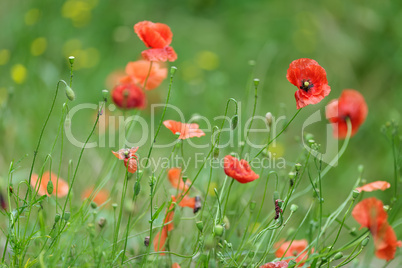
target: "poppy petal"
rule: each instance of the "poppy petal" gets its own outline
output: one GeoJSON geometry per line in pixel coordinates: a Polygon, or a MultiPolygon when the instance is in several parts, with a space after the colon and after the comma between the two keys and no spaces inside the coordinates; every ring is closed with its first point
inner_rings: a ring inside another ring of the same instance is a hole
{"type": "Polygon", "coordinates": [[[363,191],[367,192],[371,192],[377,190],[381,190],[383,191],[391,187],[390,183],[389,183],[385,181],[374,181],[376,182],[369,183],[364,185],[360,187],[357,187],[356,190],[360,192],[363,191]]]}

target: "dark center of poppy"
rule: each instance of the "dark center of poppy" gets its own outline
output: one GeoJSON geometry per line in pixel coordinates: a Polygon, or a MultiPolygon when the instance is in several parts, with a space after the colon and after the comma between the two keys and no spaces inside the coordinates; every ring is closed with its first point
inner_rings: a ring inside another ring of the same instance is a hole
{"type": "Polygon", "coordinates": [[[296,250],[295,249],[292,253],[293,256],[297,256],[298,255],[298,251],[296,250]]]}
{"type": "Polygon", "coordinates": [[[312,88],[314,86],[311,82],[310,80],[302,80],[302,82],[300,88],[301,89],[305,91],[306,92],[308,92],[310,88],[312,88]]]}
{"type": "Polygon", "coordinates": [[[124,152],[125,158],[129,158],[129,151],[127,150],[124,152]]]}

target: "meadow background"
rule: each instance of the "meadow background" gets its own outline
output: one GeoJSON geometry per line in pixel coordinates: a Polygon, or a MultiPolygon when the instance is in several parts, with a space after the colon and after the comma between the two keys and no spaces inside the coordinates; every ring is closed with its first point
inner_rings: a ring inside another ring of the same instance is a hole
{"type": "MultiPolygon", "coordinates": [[[[292,165],[302,150],[297,140],[304,119],[319,109],[324,116],[324,109],[329,100],[338,98],[343,89],[352,88],[361,92],[367,101],[369,113],[366,121],[351,140],[347,151],[337,167],[328,174],[323,187],[325,198],[324,210],[329,212],[345,199],[356,179],[358,165],[365,165],[364,179],[368,181],[383,180],[393,181],[393,164],[391,146],[379,129],[391,119],[401,123],[402,77],[402,3],[398,1],[237,1],[225,0],[155,1],[106,1],[102,0],[34,1],[14,1],[0,0],[0,127],[0,190],[5,193],[10,161],[24,158],[14,176],[14,183],[26,179],[37,140],[59,79],[69,80],[68,56],[75,56],[73,88],[77,98],[69,104],[70,108],[79,103],[98,103],[102,98],[101,89],[112,89],[106,78],[113,72],[124,68],[127,62],[137,60],[144,46],[133,31],[133,24],[143,20],[166,23],[170,26],[174,35],[172,45],[178,55],[178,60],[170,65],[178,66],[170,103],[181,108],[188,121],[195,113],[211,119],[224,113],[226,101],[231,97],[242,101],[242,108],[249,107],[241,115],[244,120],[250,116],[253,98],[252,78],[259,78],[257,114],[262,115],[269,111],[275,116],[285,115],[290,119],[295,112],[294,87],[286,79],[286,71],[290,62],[298,58],[312,58],[325,68],[332,91],[320,104],[307,106],[278,141],[276,151],[292,165]]],[[[112,147],[88,149],[85,153],[73,194],[79,204],[82,189],[100,180],[115,159],[110,151],[120,149],[116,146],[112,147]]],[[[64,94],[60,94],[44,138],[39,157],[43,159],[51,147],[60,118],[64,94]]],[[[74,116],[71,126],[72,132],[83,140],[89,133],[95,118],[95,111],[85,111],[74,116]]],[[[165,102],[168,84],[167,80],[157,89],[148,93],[148,107],[140,114],[150,122],[150,103],[165,102]]],[[[318,142],[325,145],[327,122],[324,120],[308,128],[318,142]]],[[[62,178],[67,172],[67,160],[76,158],[80,149],[66,143],[63,154],[62,178]]],[[[251,192],[238,190],[230,199],[235,207],[236,196],[246,199],[250,197],[251,192]]],[[[164,127],[159,137],[161,142],[173,140],[171,132],[164,127]]],[[[114,189],[116,180],[124,175],[122,166],[117,174],[112,174],[108,185],[114,189]]],[[[382,192],[375,195],[387,203],[391,195],[382,192]]],[[[154,157],[168,154],[171,149],[153,151],[154,157]]],[[[165,119],[178,119],[174,112],[168,111],[165,119]]],[[[395,228],[398,238],[402,236],[401,225],[395,228]]],[[[202,176],[196,185],[201,187],[207,178],[202,176]]],[[[148,147],[139,150],[140,156],[147,152],[148,147]]],[[[189,156],[196,151],[187,146],[189,156]]],[[[299,199],[301,208],[308,201],[299,199]]],[[[214,180],[219,185],[219,171],[214,180]]],[[[290,169],[278,170],[285,175],[290,169]]],[[[59,160],[57,152],[53,161],[59,160]]]]}

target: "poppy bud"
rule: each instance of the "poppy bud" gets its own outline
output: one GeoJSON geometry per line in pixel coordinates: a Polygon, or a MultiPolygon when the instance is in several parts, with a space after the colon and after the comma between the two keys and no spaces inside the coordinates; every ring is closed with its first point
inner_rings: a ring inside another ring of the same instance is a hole
{"type": "Polygon", "coordinates": [[[134,196],[136,196],[140,193],[141,187],[139,181],[137,180],[134,185],[134,196]]]}
{"type": "Polygon", "coordinates": [[[66,129],[70,129],[71,125],[71,120],[69,116],[68,117],[68,113],[65,119],[64,126],[66,129]]]}
{"type": "Polygon", "coordinates": [[[213,151],[213,156],[216,160],[219,156],[219,153],[220,151],[218,147],[215,147],[213,151]]]}
{"type": "Polygon", "coordinates": [[[289,172],[288,177],[289,175],[289,179],[294,179],[296,175],[294,172],[289,172]]]}
{"type": "Polygon", "coordinates": [[[196,196],[195,199],[195,203],[193,211],[195,215],[202,207],[201,198],[198,196],[196,196]]]}
{"type": "Polygon", "coordinates": [[[238,121],[238,115],[234,115],[231,120],[231,129],[233,130],[237,127],[238,121]]]}
{"type": "Polygon", "coordinates": [[[310,133],[306,133],[305,136],[305,140],[308,141],[314,139],[314,135],[310,133]]]}
{"type": "Polygon", "coordinates": [[[53,192],[53,184],[51,180],[49,180],[47,184],[47,192],[50,196],[53,192]]]}
{"type": "Polygon", "coordinates": [[[149,246],[150,238],[151,237],[147,236],[144,238],[144,244],[147,248],[149,246]]]}
{"type": "Polygon", "coordinates": [[[251,201],[250,204],[250,210],[253,211],[254,210],[256,206],[256,202],[255,201],[251,201]]]}
{"type": "Polygon", "coordinates": [[[364,247],[368,244],[369,240],[369,239],[368,235],[361,243],[362,246],[364,247]]]}
{"type": "Polygon", "coordinates": [[[174,75],[177,70],[177,67],[173,66],[172,66],[170,70],[170,71],[171,76],[175,76],[174,75]]]}
{"type": "Polygon", "coordinates": [[[358,168],[358,172],[361,173],[363,172],[364,168],[364,166],[363,165],[359,165],[358,168]]]}
{"type": "Polygon", "coordinates": [[[298,208],[298,206],[294,204],[292,204],[290,208],[290,209],[292,212],[296,212],[298,208]]]}
{"type": "Polygon", "coordinates": [[[196,225],[199,231],[202,232],[203,230],[203,228],[204,226],[202,221],[198,221],[197,223],[196,221],[196,225]]]}
{"type": "Polygon", "coordinates": [[[183,175],[182,178],[184,184],[186,184],[186,180],[187,182],[188,177],[183,175]]]}
{"type": "Polygon", "coordinates": [[[224,229],[222,225],[216,225],[214,228],[214,232],[215,236],[219,236],[219,237],[223,235],[223,233],[224,229]]]}
{"type": "Polygon", "coordinates": [[[259,84],[260,80],[257,78],[256,77],[253,81],[256,88],[259,84]]]}
{"type": "Polygon", "coordinates": [[[334,259],[334,260],[338,260],[342,258],[343,256],[344,255],[340,252],[339,252],[335,254],[334,259]]]}
{"type": "Polygon", "coordinates": [[[102,93],[104,101],[107,102],[107,100],[110,95],[110,94],[108,90],[104,89],[103,91],[102,89],[102,93]]]}
{"type": "Polygon", "coordinates": [[[60,219],[61,218],[60,214],[56,214],[55,217],[54,221],[55,219],[55,223],[57,223],[60,219]]]}
{"type": "Polygon", "coordinates": [[[112,206],[115,210],[118,206],[118,204],[117,203],[113,203],[112,206]]]}
{"type": "Polygon", "coordinates": [[[293,228],[289,228],[287,232],[287,236],[292,236],[295,232],[296,230],[293,228]]]}
{"type": "Polygon", "coordinates": [[[75,58],[74,56],[69,56],[69,61],[71,65],[73,65],[75,58]]]}
{"type": "Polygon", "coordinates": [[[91,206],[92,209],[96,209],[97,208],[97,204],[95,202],[91,202],[90,206],[91,206]]]}
{"type": "Polygon", "coordinates": [[[359,195],[360,192],[356,190],[353,190],[352,195],[353,199],[356,199],[359,195]]]}
{"type": "Polygon", "coordinates": [[[70,86],[66,85],[66,94],[67,98],[71,101],[74,101],[75,99],[75,94],[73,90],[72,90],[70,86]]]}
{"type": "Polygon", "coordinates": [[[65,212],[63,218],[65,221],[68,221],[70,217],[70,212],[65,212]]]}
{"type": "Polygon", "coordinates": [[[266,122],[269,127],[272,125],[273,118],[272,113],[268,112],[267,114],[266,112],[265,118],[266,122]]]}
{"type": "Polygon", "coordinates": [[[298,171],[299,171],[302,166],[300,163],[296,163],[298,164],[295,164],[295,170],[298,171]]]}
{"type": "Polygon", "coordinates": [[[101,228],[103,228],[105,225],[107,221],[106,220],[104,217],[101,217],[98,222],[98,226],[101,228]]]}
{"type": "Polygon", "coordinates": [[[230,222],[228,218],[226,217],[228,216],[224,216],[223,221],[224,226],[226,230],[230,229],[230,222]]]}

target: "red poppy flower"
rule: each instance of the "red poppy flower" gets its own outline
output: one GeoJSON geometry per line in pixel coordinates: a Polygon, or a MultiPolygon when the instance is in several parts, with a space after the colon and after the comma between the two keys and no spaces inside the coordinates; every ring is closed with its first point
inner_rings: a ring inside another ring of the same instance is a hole
{"type": "Polygon", "coordinates": [[[139,37],[149,49],[142,52],[142,56],[147,60],[154,61],[173,61],[177,59],[177,56],[173,48],[169,46],[172,40],[173,35],[169,27],[165,24],[159,23],[155,23],[148,21],[143,21],[134,25],[134,30],[139,37]]]}
{"type": "Polygon", "coordinates": [[[151,62],[146,60],[140,60],[128,63],[125,70],[127,74],[131,77],[134,83],[139,85],[143,87],[148,90],[154,89],[158,87],[161,83],[167,76],[167,68],[162,67],[159,63],[156,62],[152,63],[152,67],[150,69],[151,62]],[[144,84],[146,79],[148,84],[144,85],[144,84]]]}
{"type": "Polygon", "coordinates": [[[374,239],[374,243],[376,251],[375,253],[378,258],[380,259],[384,259],[387,261],[394,259],[397,247],[401,247],[402,246],[402,242],[397,240],[396,234],[395,233],[392,227],[387,223],[382,227],[380,231],[375,234],[373,234],[374,239]]]}
{"type": "Polygon", "coordinates": [[[168,172],[168,178],[173,188],[178,189],[182,191],[187,191],[190,185],[191,185],[191,181],[188,179],[187,179],[185,184],[182,178],[181,173],[182,172],[181,168],[171,168],[168,172]]]}
{"type": "Polygon", "coordinates": [[[260,266],[260,268],[286,268],[288,267],[288,263],[284,261],[280,261],[276,262],[272,262],[264,264],[265,265],[260,266]]]}
{"type": "Polygon", "coordinates": [[[39,195],[49,195],[47,191],[47,186],[49,181],[51,180],[53,185],[53,190],[52,194],[55,196],[56,192],[58,197],[63,197],[67,195],[69,190],[69,188],[68,183],[61,178],[58,178],[57,175],[52,172],[48,171],[44,172],[40,181],[39,183],[38,181],[39,177],[37,174],[32,174],[31,179],[31,185],[33,188],[37,187],[36,190],[39,195]],[[37,183],[38,182],[38,185],[36,185],[37,183]]]}
{"type": "Polygon", "coordinates": [[[401,241],[398,241],[394,231],[387,221],[387,213],[384,211],[383,204],[381,201],[373,197],[374,198],[369,198],[362,201],[356,205],[352,212],[352,215],[358,223],[365,227],[369,229],[374,239],[374,243],[376,251],[376,256],[381,259],[384,259],[388,261],[394,258],[397,247],[401,247],[402,245],[401,241]]]}
{"type": "Polygon", "coordinates": [[[118,159],[123,160],[125,165],[128,169],[128,172],[133,173],[135,173],[137,170],[137,157],[135,154],[138,149],[138,147],[134,147],[130,149],[121,149],[117,152],[112,151],[112,152],[118,159]]]}
{"type": "Polygon", "coordinates": [[[181,268],[179,264],[177,263],[173,263],[172,266],[172,268],[181,268]]]}
{"type": "Polygon", "coordinates": [[[164,62],[168,61],[172,62],[176,60],[177,59],[177,55],[173,48],[169,46],[162,48],[155,48],[142,51],[141,56],[145,59],[149,61],[157,61],[164,62]]]}
{"type": "Polygon", "coordinates": [[[236,180],[241,183],[246,183],[251,182],[259,178],[259,175],[258,175],[252,170],[247,161],[243,159],[239,161],[238,159],[230,155],[226,155],[224,159],[224,171],[226,175],[236,180]]]}
{"type": "MultiPolygon", "coordinates": [[[[296,257],[308,247],[308,243],[307,240],[303,239],[304,240],[294,240],[293,242],[289,241],[282,243],[275,253],[276,258],[289,257],[296,257]]],[[[307,259],[308,253],[310,252],[306,251],[305,252],[295,259],[293,260],[300,264],[295,267],[300,267],[304,265],[303,259],[307,259]]],[[[288,262],[292,259],[287,259],[286,262],[288,262]]]]}
{"type": "MultiPolygon", "coordinates": [[[[173,221],[174,215],[174,207],[175,209],[173,202],[175,202],[176,201],[174,196],[172,196],[172,202],[168,209],[167,208],[166,213],[164,221],[164,225],[161,230],[162,231],[158,232],[154,239],[154,250],[157,251],[164,251],[166,247],[164,247],[168,234],[168,232],[174,229],[173,221]]],[[[163,253],[161,253],[161,255],[166,255],[163,253]]]]}
{"type": "Polygon", "coordinates": [[[185,139],[195,137],[200,137],[206,135],[203,131],[199,129],[199,125],[194,123],[192,124],[187,124],[171,120],[168,120],[163,122],[166,128],[167,128],[173,132],[174,134],[179,133],[180,135],[178,139],[185,139]]]}
{"type": "Polygon", "coordinates": [[[161,23],[154,23],[150,21],[143,21],[134,25],[134,31],[147,47],[154,48],[162,48],[167,46],[171,43],[173,35],[170,29],[170,27],[165,24],[161,23]]]}
{"type": "Polygon", "coordinates": [[[102,189],[97,192],[94,192],[94,188],[92,187],[90,187],[85,190],[82,195],[82,199],[84,200],[88,198],[91,198],[93,202],[99,206],[105,203],[109,198],[109,192],[105,190],[102,189]]]}
{"type": "Polygon", "coordinates": [[[141,88],[136,85],[132,83],[124,83],[116,86],[115,87],[112,92],[112,97],[113,101],[116,105],[122,109],[133,109],[135,108],[140,109],[144,109],[146,105],[146,98],[144,93],[141,88]]]}
{"type": "Polygon", "coordinates": [[[202,206],[200,197],[198,196],[192,198],[187,196],[187,195],[182,196],[182,194],[179,194],[177,198],[176,197],[172,195],[171,197],[173,201],[177,203],[176,199],[181,199],[178,205],[182,207],[188,207],[193,209],[194,214],[198,212],[201,208],[202,206]]]}
{"type": "Polygon", "coordinates": [[[333,125],[334,131],[334,136],[341,139],[346,138],[347,134],[347,123],[346,118],[350,119],[352,127],[351,136],[353,136],[358,130],[360,126],[365,120],[368,112],[368,108],[363,96],[357,91],[352,89],[347,89],[342,91],[340,98],[336,100],[332,100],[326,107],[326,116],[333,125]]]}
{"type": "Polygon", "coordinates": [[[364,191],[367,192],[371,192],[377,190],[381,190],[383,191],[391,187],[390,183],[389,183],[385,181],[374,181],[376,182],[369,183],[364,185],[360,187],[357,187],[356,190],[360,192],[364,191]]]}
{"type": "Polygon", "coordinates": [[[357,204],[352,211],[352,215],[359,224],[361,224],[361,228],[368,228],[374,231],[379,229],[387,220],[388,215],[384,210],[382,201],[378,200],[376,197],[365,199],[357,204]]]}
{"type": "Polygon", "coordinates": [[[297,108],[297,110],[310,104],[315,104],[319,103],[322,99],[330,93],[330,88],[327,81],[325,69],[320,66],[317,62],[311,59],[302,58],[292,62],[289,67],[287,71],[287,77],[288,81],[297,87],[298,89],[295,93],[297,108]]]}

